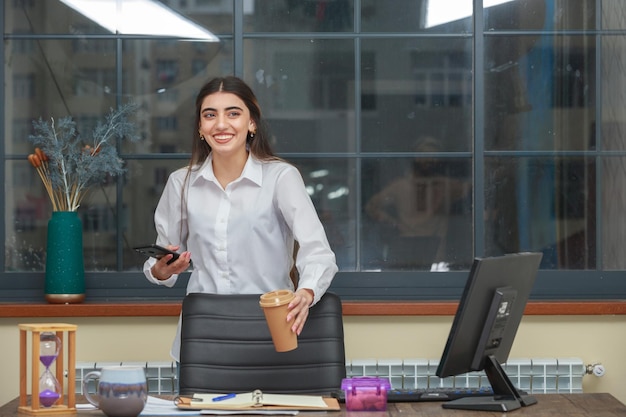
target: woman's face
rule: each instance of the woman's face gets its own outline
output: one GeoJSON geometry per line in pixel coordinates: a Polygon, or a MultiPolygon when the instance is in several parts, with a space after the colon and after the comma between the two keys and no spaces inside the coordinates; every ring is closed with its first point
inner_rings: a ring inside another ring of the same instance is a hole
{"type": "Polygon", "coordinates": [[[200,113],[200,121],[199,132],[205,139],[210,146],[214,155],[219,155],[230,156],[246,152],[246,140],[249,131],[257,131],[254,122],[250,117],[250,113],[244,102],[238,97],[232,93],[218,92],[207,96],[202,102],[200,113]]]}

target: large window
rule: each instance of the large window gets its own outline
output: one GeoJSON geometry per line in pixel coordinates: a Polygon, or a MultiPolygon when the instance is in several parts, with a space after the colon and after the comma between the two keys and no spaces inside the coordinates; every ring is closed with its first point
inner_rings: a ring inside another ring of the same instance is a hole
{"type": "MultiPolygon", "coordinates": [[[[119,145],[127,170],[124,175],[93,190],[79,210],[83,225],[88,297],[92,299],[182,297],[185,279],[172,290],[150,285],[140,272],[144,259],[131,249],[156,239],[152,216],[168,174],[188,162],[194,125],[194,98],[201,85],[212,76],[234,74],[242,77],[255,89],[273,134],[275,151],[300,169],[341,267],[332,288],[345,299],[365,300],[458,298],[473,258],[522,251],[539,251],[544,254],[534,299],[626,298],[626,221],[626,26],[626,3],[612,0],[394,0],[285,1],[281,0],[159,1],[168,11],[201,32],[201,36],[157,32],[172,25],[166,14],[141,33],[113,30],[96,14],[57,0],[5,0],[2,7],[3,48],[2,126],[5,139],[0,150],[4,221],[0,227],[5,256],[0,258],[0,300],[42,300],[46,233],[51,207],[44,189],[26,157],[33,149],[28,139],[32,119],[71,116],[86,133],[111,108],[132,100],[141,106],[135,120],[143,138],[140,143],[119,145]]],[[[111,0],[111,11],[120,23],[128,1],[111,0]]],[[[134,14],[142,23],[151,19],[134,14]]]]}

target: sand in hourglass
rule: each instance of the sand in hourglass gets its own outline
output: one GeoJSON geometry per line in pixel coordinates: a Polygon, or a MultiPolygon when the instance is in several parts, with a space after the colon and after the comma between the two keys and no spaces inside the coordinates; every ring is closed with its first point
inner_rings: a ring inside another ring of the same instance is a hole
{"type": "Polygon", "coordinates": [[[54,376],[50,371],[50,367],[57,357],[60,347],[60,341],[54,333],[45,332],[42,333],[40,338],[41,342],[40,349],[40,362],[45,366],[45,370],[39,380],[39,400],[41,405],[45,407],[52,407],[60,397],[60,385],[54,376]]]}

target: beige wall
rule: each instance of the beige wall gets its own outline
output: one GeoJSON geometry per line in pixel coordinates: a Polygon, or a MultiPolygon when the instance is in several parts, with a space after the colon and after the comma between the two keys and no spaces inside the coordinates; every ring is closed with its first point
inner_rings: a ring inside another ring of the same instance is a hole
{"type": "MultiPolygon", "coordinates": [[[[168,353],[177,318],[169,317],[132,317],[128,318],[100,318],[16,319],[0,318],[0,369],[2,373],[0,380],[0,405],[19,395],[19,338],[18,323],[59,322],[77,324],[77,361],[170,361],[168,353]]],[[[626,342],[626,316],[528,316],[523,319],[510,358],[536,358],[575,357],[583,359],[584,363],[602,362],[606,369],[606,375],[600,378],[588,375],[583,378],[584,392],[609,392],[626,404],[626,392],[623,388],[626,381],[626,361],[624,357],[626,342]]],[[[447,337],[452,317],[344,317],[346,340],[346,359],[418,358],[435,359],[439,358],[447,337]]]]}

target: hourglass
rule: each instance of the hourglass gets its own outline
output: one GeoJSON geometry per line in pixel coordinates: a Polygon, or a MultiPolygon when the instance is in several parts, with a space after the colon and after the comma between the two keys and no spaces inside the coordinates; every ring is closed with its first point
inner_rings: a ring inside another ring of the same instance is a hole
{"type": "Polygon", "coordinates": [[[29,414],[61,414],[75,413],[75,335],[76,325],[51,323],[49,324],[23,324],[17,325],[20,329],[20,403],[17,411],[29,414]],[[32,332],[32,337],[30,361],[31,393],[30,405],[27,404],[27,332],[32,332]],[[65,332],[68,336],[67,351],[68,366],[67,375],[67,392],[64,397],[64,379],[63,352],[66,347],[63,342],[65,332]],[[46,369],[40,374],[42,365],[46,369]]]}
{"type": "Polygon", "coordinates": [[[39,403],[45,407],[51,407],[60,397],[62,390],[59,383],[54,375],[50,370],[50,366],[58,356],[61,345],[61,339],[52,332],[44,332],[40,334],[40,362],[44,365],[45,370],[39,379],[39,403]]]}

